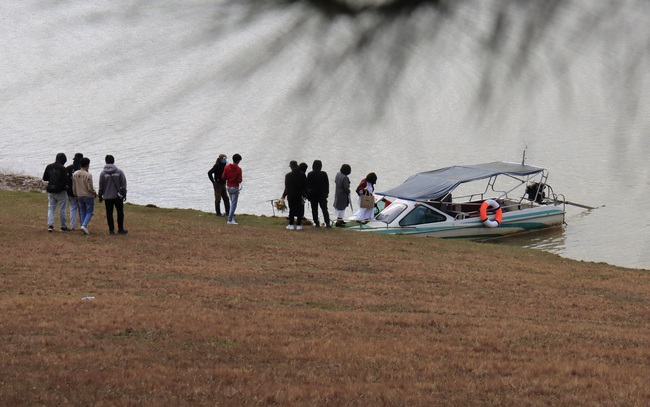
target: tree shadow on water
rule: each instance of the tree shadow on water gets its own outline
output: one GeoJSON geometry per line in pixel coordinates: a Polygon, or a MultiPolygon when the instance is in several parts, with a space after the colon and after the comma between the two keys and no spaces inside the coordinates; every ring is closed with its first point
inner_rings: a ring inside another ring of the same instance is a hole
{"type": "Polygon", "coordinates": [[[625,105],[619,115],[629,118],[638,112],[641,94],[634,92],[635,84],[643,80],[650,50],[650,31],[643,28],[650,20],[644,13],[644,1],[634,0],[593,4],[588,1],[550,0],[541,2],[532,0],[496,0],[484,2],[465,0],[348,0],[279,0],[273,1],[237,0],[224,3],[216,32],[222,33],[248,29],[284,15],[287,24],[277,24],[252,44],[242,58],[232,62],[228,75],[241,80],[266,70],[281,58],[289,60],[299,43],[309,45],[307,55],[301,62],[303,66],[289,97],[298,100],[326,100],[333,95],[346,95],[365,105],[368,120],[374,120],[384,114],[404,77],[411,74],[417,53],[429,53],[433,64],[446,57],[439,50],[472,50],[478,77],[469,98],[472,112],[487,116],[502,108],[497,101],[514,96],[528,102],[544,87],[557,87],[557,104],[570,105],[577,90],[573,89],[574,61],[590,53],[605,52],[596,59],[605,61],[600,85],[625,105]],[[614,37],[625,49],[610,62],[606,48],[614,37]]]}

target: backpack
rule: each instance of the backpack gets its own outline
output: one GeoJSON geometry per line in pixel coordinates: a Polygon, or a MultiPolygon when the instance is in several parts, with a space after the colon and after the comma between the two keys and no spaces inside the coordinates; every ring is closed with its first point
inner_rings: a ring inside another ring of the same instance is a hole
{"type": "Polygon", "coordinates": [[[67,174],[64,167],[62,168],[57,168],[57,166],[52,166],[49,170],[49,175],[48,179],[47,192],[58,193],[66,190],[67,184],[67,174]]]}

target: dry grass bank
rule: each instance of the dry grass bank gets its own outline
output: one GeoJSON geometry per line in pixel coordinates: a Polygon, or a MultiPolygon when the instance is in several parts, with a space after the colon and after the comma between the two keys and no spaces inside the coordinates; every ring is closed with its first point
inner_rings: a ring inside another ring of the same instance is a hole
{"type": "Polygon", "coordinates": [[[281,219],[238,216],[239,226],[227,226],[224,219],[196,211],[147,208],[129,205],[126,209],[127,236],[108,236],[102,206],[91,223],[91,234],[46,232],[46,195],[34,192],[0,191],[0,344],[0,405],[84,405],[107,406],[143,405],[420,406],[585,405],[650,406],[650,330],[647,323],[650,312],[650,275],[646,272],[568,260],[542,252],[509,247],[418,238],[376,236],[340,230],[308,229],[302,232],[287,232],[281,219]]]}

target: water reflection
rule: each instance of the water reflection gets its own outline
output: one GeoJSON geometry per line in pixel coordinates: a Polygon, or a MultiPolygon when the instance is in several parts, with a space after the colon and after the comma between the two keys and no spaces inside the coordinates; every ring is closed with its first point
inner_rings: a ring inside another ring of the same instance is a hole
{"type": "Polygon", "coordinates": [[[487,243],[509,245],[541,250],[561,255],[565,252],[566,248],[565,241],[565,234],[564,227],[561,226],[523,233],[511,236],[506,236],[484,241],[487,243]]]}

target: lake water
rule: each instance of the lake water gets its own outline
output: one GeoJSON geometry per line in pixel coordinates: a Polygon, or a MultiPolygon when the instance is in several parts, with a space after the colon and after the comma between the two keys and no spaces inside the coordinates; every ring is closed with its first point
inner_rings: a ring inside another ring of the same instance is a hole
{"type": "Polygon", "coordinates": [[[289,160],[310,162],[319,158],[332,179],[343,162],[351,164],[353,184],[372,171],[379,174],[378,191],[398,185],[411,174],[450,165],[498,161],[519,161],[527,148],[527,163],[550,169],[549,184],[569,200],[601,208],[587,211],[567,206],[566,228],[515,242],[575,259],[650,270],[650,222],[644,198],[650,195],[650,69],[650,10],[646,2],[630,0],[596,6],[590,1],[566,1],[563,8],[542,24],[530,17],[539,13],[524,8],[496,9],[497,1],[463,1],[448,15],[431,9],[380,27],[369,46],[350,53],[360,25],[372,26],[373,20],[325,19],[304,7],[272,7],[247,15],[247,2],[207,2],[198,0],[159,2],[5,0],[0,8],[0,170],[39,176],[58,152],[83,153],[91,159],[91,171],[97,179],[105,154],[113,154],[128,178],[130,202],[213,211],[213,196],[207,173],[219,153],[241,153],[244,178],[238,213],[272,215],[270,200],[280,197],[289,160]],[[494,40],[492,28],[498,19],[508,29],[494,40]]]}

